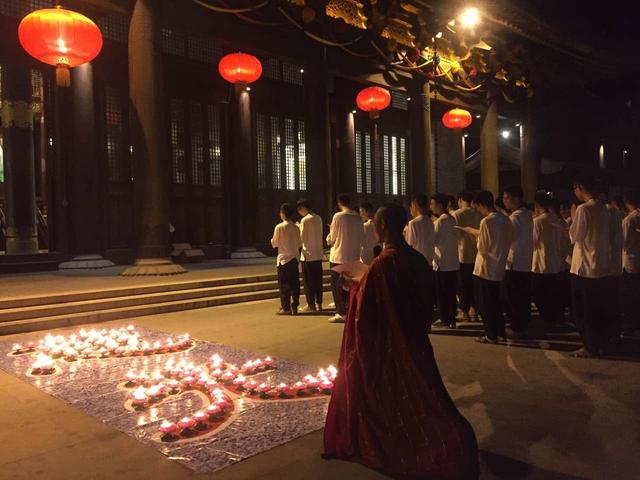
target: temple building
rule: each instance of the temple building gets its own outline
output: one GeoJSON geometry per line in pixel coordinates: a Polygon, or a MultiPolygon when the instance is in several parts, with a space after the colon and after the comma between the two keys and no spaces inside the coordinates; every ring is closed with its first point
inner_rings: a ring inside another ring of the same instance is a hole
{"type": "MultiPolygon", "coordinates": [[[[531,201],[540,175],[540,157],[534,153],[534,107],[536,80],[528,54],[545,33],[523,35],[517,24],[518,13],[508,9],[477,26],[464,24],[458,3],[438,1],[376,2],[348,0],[317,1],[99,0],[65,2],[64,7],[84,14],[98,25],[105,43],[95,59],[70,70],[69,87],[56,85],[56,69],[26,54],[18,36],[18,24],[31,11],[55,7],[50,0],[0,0],[0,90],[2,126],[0,133],[0,201],[2,228],[0,271],[67,268],[96,268],[113,264],[132,264],[126,275],[178,273],[183,269],[173,261],[194,251],[209,258],[249,257],[271,253],[269,241],[280,203],[308,198],[327,223],[338,193],[347,192],[358,201],[405,203],[414,192],[455,194],[462,189],[487,189],[497,194],[506,183],[521,183],[531,201]],[[225,55],[242,51],[259,59],[262,73],[255,82],[231,84],[220,75],[219,62],[225,55]],[[390,96],[389,106],[370,115],[357,104],[358,93],[370,86],[382,87],[390,96]],[[472,117],[467,128],[446,128],[442,116],[457,107],[472,117]]],[[[543,38],[549,48],[558,38],[543,38]]]]}

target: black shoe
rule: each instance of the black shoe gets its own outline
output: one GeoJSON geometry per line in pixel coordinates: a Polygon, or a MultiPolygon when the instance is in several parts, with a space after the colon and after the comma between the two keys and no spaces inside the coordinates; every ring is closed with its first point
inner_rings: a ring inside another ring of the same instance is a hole
{"type": "Polygon", "coordinates": [[[291,315],[297,315],[298,313],[298,308],[296,307],[292,307],[291,311],[291,315]]]}
{"type": "Polygon", "coordinates": [[[277,313],[276,311],[276,315],[291,315],[292,313],[293,312],[289,309],[285,309],[281,308],[277,313]]]}

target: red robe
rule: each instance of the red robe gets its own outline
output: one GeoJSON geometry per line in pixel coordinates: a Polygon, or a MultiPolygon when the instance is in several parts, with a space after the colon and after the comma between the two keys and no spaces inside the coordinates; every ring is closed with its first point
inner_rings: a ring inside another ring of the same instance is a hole
{"type": "Polygon", "coordinates": [[[353,461],[389,474],[414,476],[432,479],[474,479],[478,477],[478,455],[477,442],[472,427],[459,412],[448,394],[438,370],[428,336],[431,315],[429,309],[433,275],[421,253],[406,247],[385,249],[373,262],[358,286],[353,287],[344,332],[337,377],[328,412],[324,434],[325,453],[327,457],[353,461]]]}

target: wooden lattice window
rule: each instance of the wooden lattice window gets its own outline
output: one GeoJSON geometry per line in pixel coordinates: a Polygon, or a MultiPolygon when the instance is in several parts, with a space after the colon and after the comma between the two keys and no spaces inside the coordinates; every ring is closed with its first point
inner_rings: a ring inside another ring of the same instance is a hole
{"type": "Polygon", "coordinates": [[[184,101],[173,98],[170,102],[170,132],[171,154],[171,174],[172,182],[176,184],[184,184],[186,181],[185,164],[186,160],[185,149],[185,110],[184,101]]]}
{"type": "Polygon", "coordinates": [[[130,173],[128,170],[128,162],[127,147],[125,143],[124,124],[124,110],[122,97],[115,88],[107,86],[105,91],[105,95],[106,149],[108,176],[109,181],[122,181],[126,180],[130,173]]]}

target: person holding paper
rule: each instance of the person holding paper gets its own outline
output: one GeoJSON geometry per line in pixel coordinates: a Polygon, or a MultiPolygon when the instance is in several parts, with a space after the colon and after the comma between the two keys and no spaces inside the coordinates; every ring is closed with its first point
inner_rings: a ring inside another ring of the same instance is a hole
{"type": "MultiPolygon", "coordinates": [[[[501,304],[500,291],[505,272],[505,267],[512,237],[512,229],[510,220],[507,216],[497,212],[494,206],[494,198],[492,193],[488,191],[480,191],[473,200],[473,206],[483,217],[477,237],[477,253],[474,269],[476,296],[484,326],[485,333],[483,337],[478,338],[477,342],[494,344],[501,340],[506,340],[505,322],[501,304]]],[[[470,234],[476,233],[469,227],[462,228],[470,234]]]]}
{"type": "Polygon", "coordinates": [[[306,199],[302,199],[297,202],[297,212],[302,217],[299,225],[302,244],[301,255],[300,259],[307,306],[302,309],[303,312],[313,312],[322,310],[323,296],[323,273],[322,269],[323,249],[323,227],[321,217],[312,211],[310,202],[306,199]]]}
{"type": "Polygon", "coordinates": [[[435,273],[437,304],[440,315],[440,324],[452,328],[456,328],[456,285],[459,268],[458,251],[458,235],[455,228],[456,221],[447,210],[448,198],[445,194],[436,194],[431,197],[430,206],[431,210],[437,218],[434,224],[434,253],[433,268],[435,273]]]}
{"type": "Polygon", "coordinates": [[[433,273],[427,260],[404,241],[402,232],[406,222],[406,212],[400,205],[390,205],[380,208],[375,216],[376,231],[384,250],[372,263],[362,279],[351,284],[351,299],[344,332],[337,376],[328,411],[324,433],[325,459],[335,458],[358,463],[383,472],[392,477],[431,478],[444,480],[477,479],[479,474],[477,441],[471,426],[456,408],[442,381],[428,336],[430,326],[429,317],[424,316],[424,305],[432,303],[430,296],[433,273]]]}
{"type": "MultiPolygon", "coordinates": [[[[477,254],[476,237],[459,230],[458,233],[458,254],[460,265],[458,284],[459,286],[460,308],[462,312],[462,318],[466,321],[477,321],[477,307],[474,295],[474,281],[473,272],[476,254],[477,254]]],[[[471,192],[463,191],[458,194],[458,208],[452,214],[458,226],[479,229],[481,217],[476,211],[471,208],[471,203],[473,199],[471,192]]]]}
{"type": "MultiPolygon", "coordinates": [[[[329,262],[331,268],[341,264],[359,261],[364,234],[364,229],[362,221],[358,214],[351,207],[351,198],[344,193],[338,196],[338,207],[340,211],[334,215],[330,227],[330,231],[326,239],[327,244],[331,246],[329,262]]],[[[331,275],[333,295],[336,308],[336,314],[328,320],[333,323],[343,323],[347,308],[348,295],[342,287],[339,274],[332,269],[331,275]]]]}

